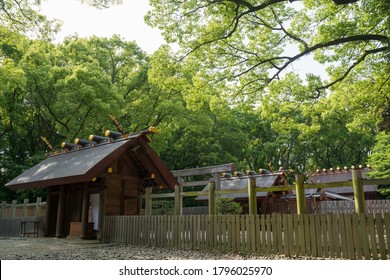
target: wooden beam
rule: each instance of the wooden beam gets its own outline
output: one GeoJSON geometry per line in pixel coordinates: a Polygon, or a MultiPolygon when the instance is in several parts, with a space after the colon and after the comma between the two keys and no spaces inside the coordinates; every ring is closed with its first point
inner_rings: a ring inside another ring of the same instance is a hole
{"type": "Polygon", "coordinates": [[[227,163],[229,164],[217,165],[218,166],[201,167],[188,169],[178,170],[171,171],[172,173],[175,177],[190,176],[203,175],[216,173],[225,172],[231,172],[235,170],[235,166],[234,163],[227,163]]]}
{"type": "Polygon", "coordinates": [[[365,178],[362,179],[363,185],[383,185],[390,184],[390,179],[363,179],[365,178]]]}
{"type": "Polygon", "coordinates": [[[207,191],[194,191],[190,192],[182,192],[180,195],[183,197],[201,196],[208,196],[209,192],[207,191]]]}
{"type": "Polygon", "coordinates": [[[109,173],[104,173],[99,177],[108,178],[113,178],[119,180],[123,180],[133,182],[137,182],[141,181],[141,179],[137,177],[132,176],[124,175],[109,173]]]}
{"type": "Polygon", "coordinates": [[[355,212],[358,213],[365,213],[364,194],[362,175],[361,170],[352,170],[352,179],[354,195],[355,208],[355,212]]]}
{"type": "Polygon", "coordinates": [[[209,180],[202,180],[200,181],[195,181],[183,182],[181,183],[179,182],[181,186],[185,187],[200,186],[206,186],[209,182],[209,180]]]}

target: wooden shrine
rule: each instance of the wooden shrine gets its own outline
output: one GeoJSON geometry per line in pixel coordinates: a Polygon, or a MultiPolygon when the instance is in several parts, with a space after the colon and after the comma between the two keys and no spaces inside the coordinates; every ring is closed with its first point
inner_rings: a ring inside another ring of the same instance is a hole
{"type": "Polygon", "coordinates": [[[178,183],[168,168],[149,145],[150,139],[148,135],[157,131],[152,127],[145,130],[127,135],[112,131],[106,131],[105,136],[91,135],[88,140],[76,138],[75,143],[63,143],[61,152],[52,154],[41,162],[12,180],[5,185],[13,190],[30,189],[42,187],[47,187],[46,211],[44,222],[44,228],[45,236],[65,237],[71,235],[79,235],[81,239],[94,238],[94,234],[101,232],[105,216],[118,215],[139,215],[141,211],[141,195],[152,190],[163,189],[173,189],[178,183]]]}

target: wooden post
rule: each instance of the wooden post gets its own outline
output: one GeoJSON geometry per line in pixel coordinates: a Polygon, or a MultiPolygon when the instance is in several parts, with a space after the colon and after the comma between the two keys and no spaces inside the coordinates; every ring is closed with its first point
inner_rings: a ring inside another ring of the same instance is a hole
{"type": "Polygon", "coordinates": [[[256,179],[254,178],[250,178],[249,176],[248,181],[248,187],[249,213],[251,215],[256,215],[257,213],[257,197],[255,189],[256,187],[256,179]]]}
{"type": "Polygon", "coordinates": [[[304,175],[303,175],[300,174],[295,176],[296,182],[296,191],[297,209],[297,213],[300,214],[305,214],[306,212],[306,202],[305,198],[304,181],[304,175]]]}
{"type": "Polygon", "coordinates": [[[40,197],[38,197],[35,205],[35,214],[34,214],[36,218],[41,216],[41,208],[42,198],[40,197]]]}
{"type": "Polygon", "coordinates": [[[356,169],[352,170],[352,181],[354,194],[355,212],[358,213],[366,213],[365,208],[364,191],[361,170],[354,170],[356,169]]]}
{"type": "Polygon", "coordinates": [[[147,216],[151,216],[152,214],[152,200],[151,196],[152,192],[152,187],[146,187],[145,190],[145,215],[147,216]]]}
{"type": "Polygon", "coordinates": [[[1,207],[0,210],[0,218],[3,217],[3,216],[5,212],[6,205],[6,201],[2,201],[1,207]]]}
{"type": "Polygon", "coordinates": [[[87,239],[88,237],[88,226],[89,206],[89,195],[88,184],[86,183],[83,188],[83,192],[82,211],[81,230],[80,238],[83,239],[87,239]]]}
{"type": "Polygon", "coordinates": [[[174,195],[174,215],[182,215],[182,205],[183,199],[180,194],[181,192],[181,186],[179,185],[175,185],[174,195]]]}
{"type": "Polygon", "coordinates": [[[24,198],[23,209],[23,217],[28,217],[28,206],[29,200],[27,197],[25,200],[24,198]]]}
{"type": "Polygon", "coordinates": [[[47,190],[46,202],[45,209],[44,228],[44,237],[49,237],[50,233],[50,221],[52,202],[52,191],[51,187],[48,187],[47,190]]]}
{"type": "Polygon", "coordinates": [[[12,202],[10,214],[10,217],[15,218],[16,216],[16,212],[17,202],[18,201],[14,200],[12,202]]]}
{"type": "Polygon", "coordinates": [[[208,199],[209,203],[208,208],[209,215],[216,215],[216,197],[215,193],[216,183],[214,182],[210,182],[208,183],[209,191],[208,199]]]}
{"type": "Polygon", "coordinates": [[[65,207],[65,202],[66,198],[65,187],[66,186],[62,185],[60,187],[58,203],[57,219],[56,224],[56,232],[55,236],[58,238],[59,238],[63,237],[64,233],[63,232],[64,225],[65,207]]]}

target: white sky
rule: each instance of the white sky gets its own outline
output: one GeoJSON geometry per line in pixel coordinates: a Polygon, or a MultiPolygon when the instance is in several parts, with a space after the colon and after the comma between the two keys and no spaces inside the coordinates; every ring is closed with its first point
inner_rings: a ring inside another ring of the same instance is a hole
{"type": "MultiPolygon", "coordinates": [[[[108,9],[100,10],[81,3],[75,0],[47,0],[42,2],[42,7],[41,12],[51,18],[55,18],[63,22],[61,30],[56,39],[57,42],[62,42],[66,36],[77,34],[81,37],[90,37],[94,35],[101,37],[110,37],[115,34],[119,35],[127,41],[135,41],[140,48],[150,54],[151,54],[159,48],[165,42],[158,29],[153,29],[144,23],[144,16],[150,8],[148,0],[123,0],[123,5],[113,6],[108,9]]],[[[300,75],[304,79],[305,73],[310,72],[321,76],[327,78],[324,67],[317,62],[313,62],[312,58],[309,56],[303,58],[286,69],[288,72],[292,70],[300,75]]]]}
{"type": "Polygon", "coordinates": [[[57,42],[62,42],[65,37],[76,33],[81,37],[89,37],[95,35],[99,37],[110,37],[114,34],[118,34],[127,41],[134,41],[147,53],[152,54],[164,41],[158,29],[153,29],[144,23],[144,17],[149,8],[149,0],[123,0],[123,5],[115,6],[108,9],[100,10],[81,3],[75,0],[47,0],[42,3],[41,12],[51,18],[55,18],[63,22],[61,30],[57,37],[57,42]]]}

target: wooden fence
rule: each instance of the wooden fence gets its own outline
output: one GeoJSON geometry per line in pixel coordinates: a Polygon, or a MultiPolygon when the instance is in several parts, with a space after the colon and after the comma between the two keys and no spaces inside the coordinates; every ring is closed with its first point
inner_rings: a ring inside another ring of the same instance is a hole
{"type": "MultiPolygon", "coordinates": [[[[343,200],[335,201],[318,201],[306,200],[306,210],[308,214],[336,214],[355,213],[355,205],[354,201],[347,201],[343,200]]],[[[382,200],[365,200],[365,206],[366,212],[376,214],[390,213],[390,199],[382,200]]],[[[293,199],[288,201],[275,201],[272,207],[272,213],[289,214],[297,214],[297,203],[293,199]]],[[[200,206],[196,207],[182,207],[182,215],[208,215],[208,206],[200,206]]],[[[159,209],[152,209],[152,215],[173,215],[175,209],[165,209],[162,211],[159,209]]],[[[264,214],[260,209],[259,213],[264,214]]]]}
{"type": "MultiPolygon", "coordinates": [[[[37,198],[37,201],[33,203],[29,203],[29,199],[25,199],[23,204],[17,204],[16,200],[12,201],[12,204],[7,204],[4,200],[0,205],[0,236],[7,237],[17,237],[21,236],[21,225],[23,221],[26,224],[24,229],[26,233],[36,232],[36,236],[43,236],[43,222],[45,210],[46,202],[42,202],[42,198],[37,198]],[[37,223],[34,225],[34,222],[39,222],[37,223]],[[37,228],[33,229],[36,225],[37,228]]],[[[24,236],[31,236],[28,234],[24,236]]]]}
{"type": "Polygon", "coordinates": [[[102,236],[104,241],[161,247],[168,247],[174,249],[208,250],[224,252],[236,252],[253,253],[263,255],[278,255],[354,259],[390,259],[390,214],[381,215],[363,214],[336,214],[314,215],[307,214],[301,215],[283,214],[261,215],[235,215],[213,216],[200,215],[186,216],[106,216],[102,236]]]}
{"type": "MultiPolygon", "coordinates": [[[[318,201],[306,200],[306,210],[308,214],[338,214],[355,213],[355,201],[350,200],[350,201],[341,200],[329,201],[318,201]]],[[[380,214],[383,213],[390,213],[390,199],[383,200],[366,200],[364,201],[366,213],[380,214]]],[[[297,213],[297,206],[296,201],[276,201],[273,206],[273,212],[281,213],[282,214],[297,213]]]]}
{"type": "Polygon", "coordinates": [[[14,200],[11,204],[7,204],[4,200],[0,205],[0,218],[4,218],[31,217],[38,217],[43,216],[45,212],[46,202],[42,202],[42,198],[38,197],[35,203],[29,203],[29,199],[25,199],[23,203],[18,205],[16,200],[14,200]]]}
{"type": "Polygon", "coordinates": [[[36,236],[39,237],[43,236],[43,221],[44,217],[43,216],[39,217],[14,217],[0,218],[0,236],[5,237],[21,237],[21,226],[22,222],[26,223],[25,227],[26,237],[31,235],[36,229],[36,236]],[[38,227],[34,229],[34,222],[39,222],[35,225],[38,227]]]}

